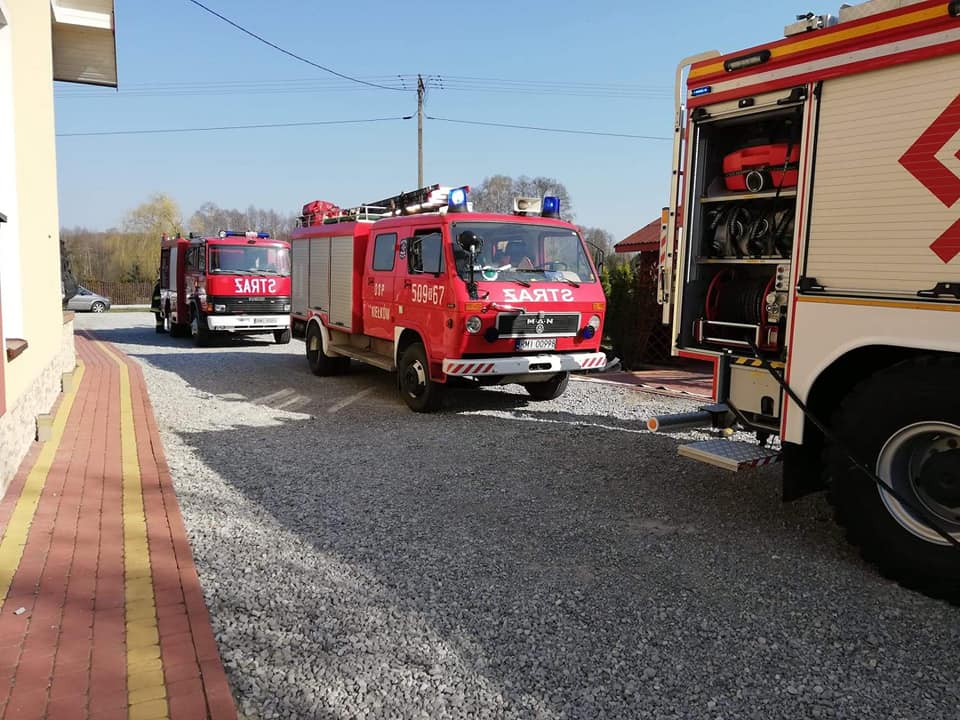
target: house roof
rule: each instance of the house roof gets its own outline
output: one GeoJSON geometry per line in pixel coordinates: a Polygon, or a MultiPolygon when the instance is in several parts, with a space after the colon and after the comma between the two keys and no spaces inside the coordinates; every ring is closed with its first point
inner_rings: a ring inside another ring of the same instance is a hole
{"type": "Polygon", "coordinates": [[[114,0],[51,0],[53,49],[53,73],[56,80],[111,87],[117,87],[117,70],[114,17],[114,0]]]}
{"type": "Polygon", "coordinates": [[[661,218],[657,218],[617,243],[614,247],[615,252],[620,253],[649,252],[655,252],[659,250],[661,227],[661,218]]]}

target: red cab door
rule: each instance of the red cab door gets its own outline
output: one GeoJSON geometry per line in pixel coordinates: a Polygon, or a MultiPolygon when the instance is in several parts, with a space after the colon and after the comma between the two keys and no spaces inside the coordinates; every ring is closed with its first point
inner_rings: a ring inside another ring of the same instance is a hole
{"type": "Polygon", "coordinates": [[[394,317],[396,309],[394,298],[395,281],[394,272],[397,256],[398,236],[396,232],[387,232],[374,235],[371,242],[373,250],[369,255],[362,292],[363,308],[363,322],[365,334],[392,341],[394,337],[394,317]]]}

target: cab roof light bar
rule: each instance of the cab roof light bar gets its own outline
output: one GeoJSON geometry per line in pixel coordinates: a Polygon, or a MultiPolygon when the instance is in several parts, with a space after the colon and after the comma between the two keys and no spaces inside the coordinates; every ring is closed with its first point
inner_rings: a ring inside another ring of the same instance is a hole
{"type": "Polygon", "coordinates": [[[225,230],[219,232],[218,236],[221,238],[232,237],[242,237],[256,239],[256,238],[263,239],[271,237],[268,232],[248,231],[237,231],[225,230]]]}

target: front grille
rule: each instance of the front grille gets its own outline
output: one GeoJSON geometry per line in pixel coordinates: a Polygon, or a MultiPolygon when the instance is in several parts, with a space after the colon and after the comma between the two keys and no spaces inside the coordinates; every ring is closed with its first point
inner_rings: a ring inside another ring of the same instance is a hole
{"type": "Polygon", "coordinates": [[[283,306],[290,306],[291,300],[289,296],[264,297],[253,297],[249,298],[230,296],[213,296],[208,298],[207,302],[216,305],[225,305],[228,313],[243,313],[284,314],[288,312],[283,306]]]}
{"type": "Polygon", "coordinates": [[[497,328],[501,337],[534,336],[575,336],[579,330],[580,318],[579,313],[529,313],[525,314],[500,314],[497,319],[497,328]]]}

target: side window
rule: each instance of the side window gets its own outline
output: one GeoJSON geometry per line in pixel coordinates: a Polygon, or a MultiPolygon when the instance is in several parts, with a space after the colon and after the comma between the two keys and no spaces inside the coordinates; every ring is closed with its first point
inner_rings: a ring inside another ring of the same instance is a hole
{"type": "Polygon", "coordinates": [[[410,249],[408,253],[408,271],[413,274],[425,273],[438,274],[443,272],[445,266],[443,254],[442,234],[436,230],[428,230],[426,231],[418,231],[410,243],[410,249]]]}
{"type": "Polygon", "coordinates": [[[397,233],[390,233],[376,236],[372,269],[375,271],[391,271],[394,267],[397,237],[397,233]]]}
{"type": "Polygon", "coordinates": [[[160,281],[162,289],[169,289],[170,250],[169,248],[161,250],[160,267],[160,281]]]}
{"type": "Polygon", "coordinates": [[[187,249],[184,259],[185,263],[184,267],[186,271],[192,271],[196,269],[196,248],[191,247],[187,249]]]}

